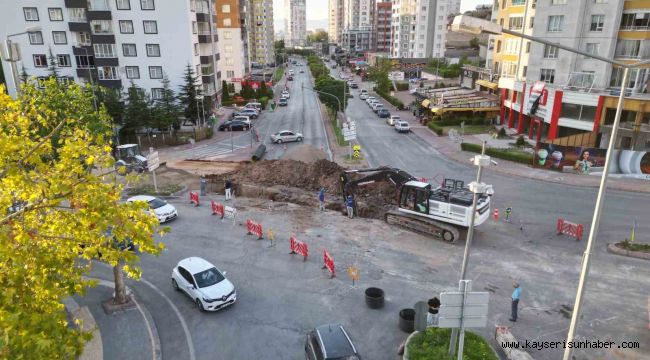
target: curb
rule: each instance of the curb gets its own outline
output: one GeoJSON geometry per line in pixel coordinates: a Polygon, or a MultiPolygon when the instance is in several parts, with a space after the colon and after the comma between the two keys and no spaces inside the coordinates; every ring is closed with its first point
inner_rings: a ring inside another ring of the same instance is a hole
{"type": "Polygon", "coordinates": [[[632,251],[624,249],[619,248],[616,244],[608,244],[607,249],[608,252],[623,256],[647,260],[650,260],[650,253],[648,253],[637,251],[632,251]]]}
{"type": "Polygon", "coordinates": [[[81,331],[90,331],[92,334],[92,339],[85,343],[81,354],[78,358],[78,360],[103,360],[103,347],[101,333],[92,314],[89,310],[87,306],[81,307],[79,305],[72,297],[68,297],[62,300],[66,310],[73,319],[82,321],[81,331]]]}

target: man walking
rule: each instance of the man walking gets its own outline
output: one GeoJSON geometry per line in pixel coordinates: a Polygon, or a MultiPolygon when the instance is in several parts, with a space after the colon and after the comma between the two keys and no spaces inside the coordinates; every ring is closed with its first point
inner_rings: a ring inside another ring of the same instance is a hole
{"type": "Polygon", "coordinates": [[[349,218],[352,219],[353,217],[353,211],[354,201],[352,196],[350,195],[348,195],[346,202],[347,213],[349,218]]]}
{"type": "Polygon", "coordinates": [[[230,200],[231,199],[232,183],[230,180],[231,179],[227,179],[225,183],[225,194],[226,200],[230,200]]]}
{"type": "Polygon", "coordinates": [[[520,298],[521,294],[521,290],[520,285],[516,282],[513,283],[514,290],[511,297],[512,301],[511,306],[511,317],[509,320],[515,323],[517,319],[518,305],[520,298]]]}
{"type": "Polygon", "coordinates": [[[318,195],[319,203],[319,207],[320,211],[324,211],[325,209],[324,199],[325,197],[325,191],[324,187],[321,187],[321,188],[318,195]]]}

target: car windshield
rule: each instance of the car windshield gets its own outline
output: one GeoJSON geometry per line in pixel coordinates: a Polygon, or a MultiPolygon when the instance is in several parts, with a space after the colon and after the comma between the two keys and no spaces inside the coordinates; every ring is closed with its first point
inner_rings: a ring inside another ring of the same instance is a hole
{"type": "Polygon", "coordinates": [[[157,209],[166,205],[167,203],[167,202],[161,199],[155,198],[149,201],[150,208],[157,209]]]}
{"type": "Polygon", "coordinates": [[[199,288],[203,288],[211,286],[216,284],[224,280],[224,276],[214,267],[193,275],[195,279],[199,288]]]}

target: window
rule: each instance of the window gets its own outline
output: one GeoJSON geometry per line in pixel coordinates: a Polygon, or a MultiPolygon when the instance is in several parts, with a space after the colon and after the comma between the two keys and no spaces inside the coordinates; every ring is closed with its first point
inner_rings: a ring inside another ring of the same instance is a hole
{"type": "Polygon", "coordinates": [[[117,57],[117,56],[115,48],[115,44],[94,44],[93,47],[94,47],[94,51],[96,58],[113,58],[117,57]]]}
{"type": "Polygon", "coordinates": [[[117,67],[97,67],[98,75],[99,80],[119,80],[119,75],[117,67]]]}
{"type": "Polygon", "coordinates": [[[540,81],[542,81],[548,83],[554,83],[554,79],[555,71],[554,69],[540,69],[540,81]]]}
{"type": "Polygon", "coordinates": [[[35,54],[33,55],[34,65],[36,67],[47,67],[47,58],[45,54],[35,54]]]}
{"type": "Polygon", "coordinates": [[[226,57],[225,60],[226,65],[230,65],[230,66],[234,65],[234,62],[232,58],[230,57],[226,57]]]}
{"type": "Polygon", "coordinates": [[[643,13],[627,13],[622,15],[621,24],[621,30],[646,30],[650,29],[650,12],[643,13]]]}
{"type": "Polygon", "coordinates": [[[609,2],[606,0],[594,0],[594,4],[595,3],[603,4],[609,2]]]}
{"type": "Polygon", "coordinates": [[[562,5],[567,4],[567,0],[552,0],[552,5],[562,5]]]}
{"type": "Polygon", "coordinates": [[[512,0],[512,6],[518,6],[525,5],[525,0],[512,0]]]}
{"type": "Polygon", "coordinates": [[[164,89],[162,88],[152,88],[151,91],[151,95],[153,100],[155,100],[162,99],[164,95],[164,89]]]}
{"type": "Polygon", "coordinates": [[[43,43],[42,31],[37,31],[35,32],[29,32],[28,35],[30,43],[30,44],[35,45],[42,45],[43,43]]]}
{"type": "Polygon", "coordinates": [[[194,49],[194,55],[199,55],[199,45],[198,43],[194,43],[193,45],[194,49]]]}
{"type": "Polygon", "coordinates": [[[227,18],[223,19],[223,26],[231,26],[231,20],[230,18],[227,18]]]}
{"type": "Polygon", "coordinates": [[[226,4],[222,5],[222,13],[230,13],[230,6],[229,4],[226,4]]]}
{"type": "Polygon", "coordinates": [[[563,30],[563,26],[564,16],[562,15],[556,15],[552,16],[549,16],[549,18],[547,30],[549,32],[560,32],[563,30]]]}
{"type": "Polygon", "coordinates": [[[58,54],[57,57],[57,63],[59,67],[71,67],[71,63],[70,56],[67,54],[58,54]]]}
{"type": "Polygon", "coordinates": [[[619,40],[616,46],[615,57],[632,58],[636,58],[639,56],[639,52],[641,43],[641,40],[619,40]]]}
{"type": "Polygon", "coordinates": [[[52,32],[54,44],[67,44],[67,39],[65,31],[54,31],[52,32]]]}
{"type": "Polygon", "coordinates": [[[547,59],[556,59],[558,58],[559,48],[555,47],[556,46],[545,45],[544,48],[544,58],[547,59]]]}
{"type": "Polygon", "coordinates": [[[81,55],[76,55],[75,58],[76,64],[78,68],[82,68],[85,69],[90,68],[94,68],[94,58],[93,56],[81,55]]]}
{"type": "Polygon", "coordinates": [[[140,0],[141,8],[143,10],[155,10],[155,7],[154,0],[140,0]]]}
{"type": "Polygon", "coordinates": [[[501,51],[501,40],[497,40],[497,53],[500,53],[501,51]]]}
{"type": "Polygon", "coordinates": [[[140,78],[139,67],[137,66],[125,66],[126,74],[127,79],[138,79],[140,78]]]}
{"type": "Polygon", "coordinates": [[[79,46],[90,46],[91,44],[91,38],[89,33],[85,32],[76,32],[78,33],[74,33],[74,34],[76,38],[76,45],[79,46]]]}
{"type": "Polygon", "coordinates": [[[599,53],[599,43],[586,43],[586,45],[585,52],[586,52],[593,55],[598,55],[599,53]]]}
{"type": "Polygon", "coordinates": [[[39,21],[39,18],[37,8],[33,7],[24,7],[23,10],[25,21],[39,21]]]}
{"type": "Polygon", "coordinates": [[[130,20],[121,20],[119,21],[120,33],[125,34],[133,34],[134,32],[133,22],[130,20]]]}
{"type": "Polygon", "coordinates": [[[226,73],[226,77],[230,79],[234,77],[235,75],[233,70],[227,70],[226,73]]]}
{"type": "Polygon", "coordinates": [[[604,27],[605,15],[593,15],[592,14],[591,19],[590,31],[598,32],[602,32],[604,27]]]}
{"type": "Polygon", "coordinates": [[[112,29],[111,22],[110,20],[92,20],[90,23],[91,29],[93,34],[111,34],[113,33],[112,29]]]}
{"type": "Polygon", "coordinates": [[[509,17],[509,29],[514,30],[519,30],[523,28],[524,17],[509,17]]]}
{"type": "Polygon", "coordinates": [[[529,24],[529,28],[531,28],[531,30],[534,26],[534,17],[531,17],[530,20],[529,24]]]}
{"type": "Polygon", "coordinates": [[[116,0],[116,6],[117,10],[130,10],[131,8],[130,4],[130,0],[116,0]]]}
{"type": "Polygon", "coordinates": [[[522,73],[522,77],[524,77],[525,79],[527,72],[527,66],[523,66],[522,73]]]}
{"type": "Polygon", "coordinates": [[[86,14],[86,9],[84,8],[68,8],[68,14],[70,23],[71,22],[85,22],[87,21],[86,14]]]}
{"type": "Polygon", "coordinates": [[[197,22],[196,21],[192,21],[192,28],[193,34],[197,34],[198,30],[197,22]]]}
{"type": "Polygon", "coordinates": [[[530,53],[531,43],[532,42],[528,41],[526,43],[526,53],[530,53]]]}
{"type": "Polygon", "coordinates": [[[232,32],[228,30],[223,32],[223,38],[227,40],[233,39],[232,38],[232,32]]]}
{"type": "Polygon", "coordinates": [[[146,52],[148,57],[160,57],[160,46],[157,44],[146,44],[146,52]]]}
{"type": "Polygon", "coordinates": [[[143,21],[144,33],[147,34],[156,34],[158,33],[157,28],[157,22],[152,20],[145,20],[143,21]]]}
{"type": "Polygon", "coordinates": [[[50,21],[63,21],[62,9],[60,8],[48,8],[49,17],[50,21]]]}
{"type": "Polygon", "coordinates": [[[163,71],[161,66],[149,66],[149,74],[151,79],[162,79],[163,77],[163,71]]]}
{"type": "Polygon", "coordinates": [[[224,45],[224,52],[229,54],[232,53],[233,50],[233,46],[231,44],[228,44],[224,45]]]}
{"type": "Polygon", "coordinates": [[[122,44],[123,52],[123,56],[128,57],[133,57],[137,56],[137,52],[136,45],[137,44],[126,43],[122,44]]]}

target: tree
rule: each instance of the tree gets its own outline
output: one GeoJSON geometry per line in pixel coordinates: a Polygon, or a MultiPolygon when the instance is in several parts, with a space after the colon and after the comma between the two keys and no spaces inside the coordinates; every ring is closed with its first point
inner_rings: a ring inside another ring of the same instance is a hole
{"type": "Polygon", "coordinates": [[[59,72],[57,68],[58,65],[56,57],[52,54],[52,50],[50,47],[49,51],[48,60],[48,77],[53,78],[58,78],[59,76],[59,72]]]}
{"type": "Polygon", "coordinates": [[[224,80],[223,79],[222,86],[222,102],[224,102],[229,101],[231,97],[230,96],[228,83],[224,80]]]}
{"type": "Polygon", "coordinates": [[[135,85],[135,84],[132,80],[130,86],[127,90],[126,97],[126,106],[124,112],[124,130],[127,132],[134,132],[141,127],[150,126],[152,121],[150,102],[144,90],[135,85]]]}
{"type": "Polygon", "coordinates": [[[274,49],[276,53],[279,52],[283,51],[285,48],[285,41],[283,40],[279,40],[274,42],[274,49]]]}
{"type": "Polygon", "coordinates": [[[3,290],[0,294],[0,357],[8,359],[33,359],[37,358],[66,359],[78,357],[91,334],[69,326],[62,302],[68,296],[84,293],[94,282],[83,277],[92,269],[91,260],[98,258],[112,266],[122,264],[126,274],[137,279],[141,274],[137,262],[139,257],[135,252],[122,250],[118,244],[130,241],[143,253],[158,254],[164,246],[155,242],[153,235],[159,228],[158,222],[143,203],[123,203],[120,196],[125,185],[117,183],[110,143],[110,120],[104,108],[95,113],[91,94],[74,83],[63,87],[52,78],[43,82],[44,90],[39,90],[34,82],[25,83],[20,96],[14,100],[0,90],[0,176],[3,185],[0,191],[0,232],[0,284],[3,290]]]}
{"type": "Polygon", "coordinates": [[[162,82],[163,88],[161,97],[155,101],[153,112],[153,122],[155,127],[161,129],[166,129],[172,126],[177,125],[180,117],[181,111],[176,101],[176,97],[170,85],[170,81],[166,73],[163,77],[162,82]]]}
{"type": "Polygon", "coordinates": [[[181,86],[178,97],[185,119],[193,124],[196,124],[199,114],[198,102],[197,98],[201,95],[198,85],[199,84],[198,77],[195,73],[191,65],[187,63],[184,75],[184,84],[181,86]]]}
{"type": "Polygon", "coordinates": [[[26,71],[26,67],[25,69],[24,64],[21,68],[21,70],[20,79],[22,83],[26,83],[28,81],[29,77],[28,73],[26,71]]]}
{"type": "Polygon", "coordinates": [[[113,124],[122,124],[125,105],[121,97],[121,90],[113,89],[97,85],[95,85],[93,90],[95,95],[97,99],[97,103],[104,106],[109,116],[111,117],[113,124]]]}
{"type": "Polygon", "coordinates": [[[479,39],[476,37],[475,37],[471,39],[469,43],[471,48],[478,49],[479,47],[479,39]]]}
{"type": "Polygon", "coordinates": [[[249,85],[247,81],[246,83],[242,83],[242,88],[240,92],[240,95],[245,99],[250,99],[255,97],[255,92],[250,85],[249,85]]]}
{"type": "Polygon", "coordinates": [[[328,34],[325,30],[321,29],[317,29],[313,34],[307,36],[307,40],[311,43],[315,43],[326,42],[328,41],[328,34]]]}

